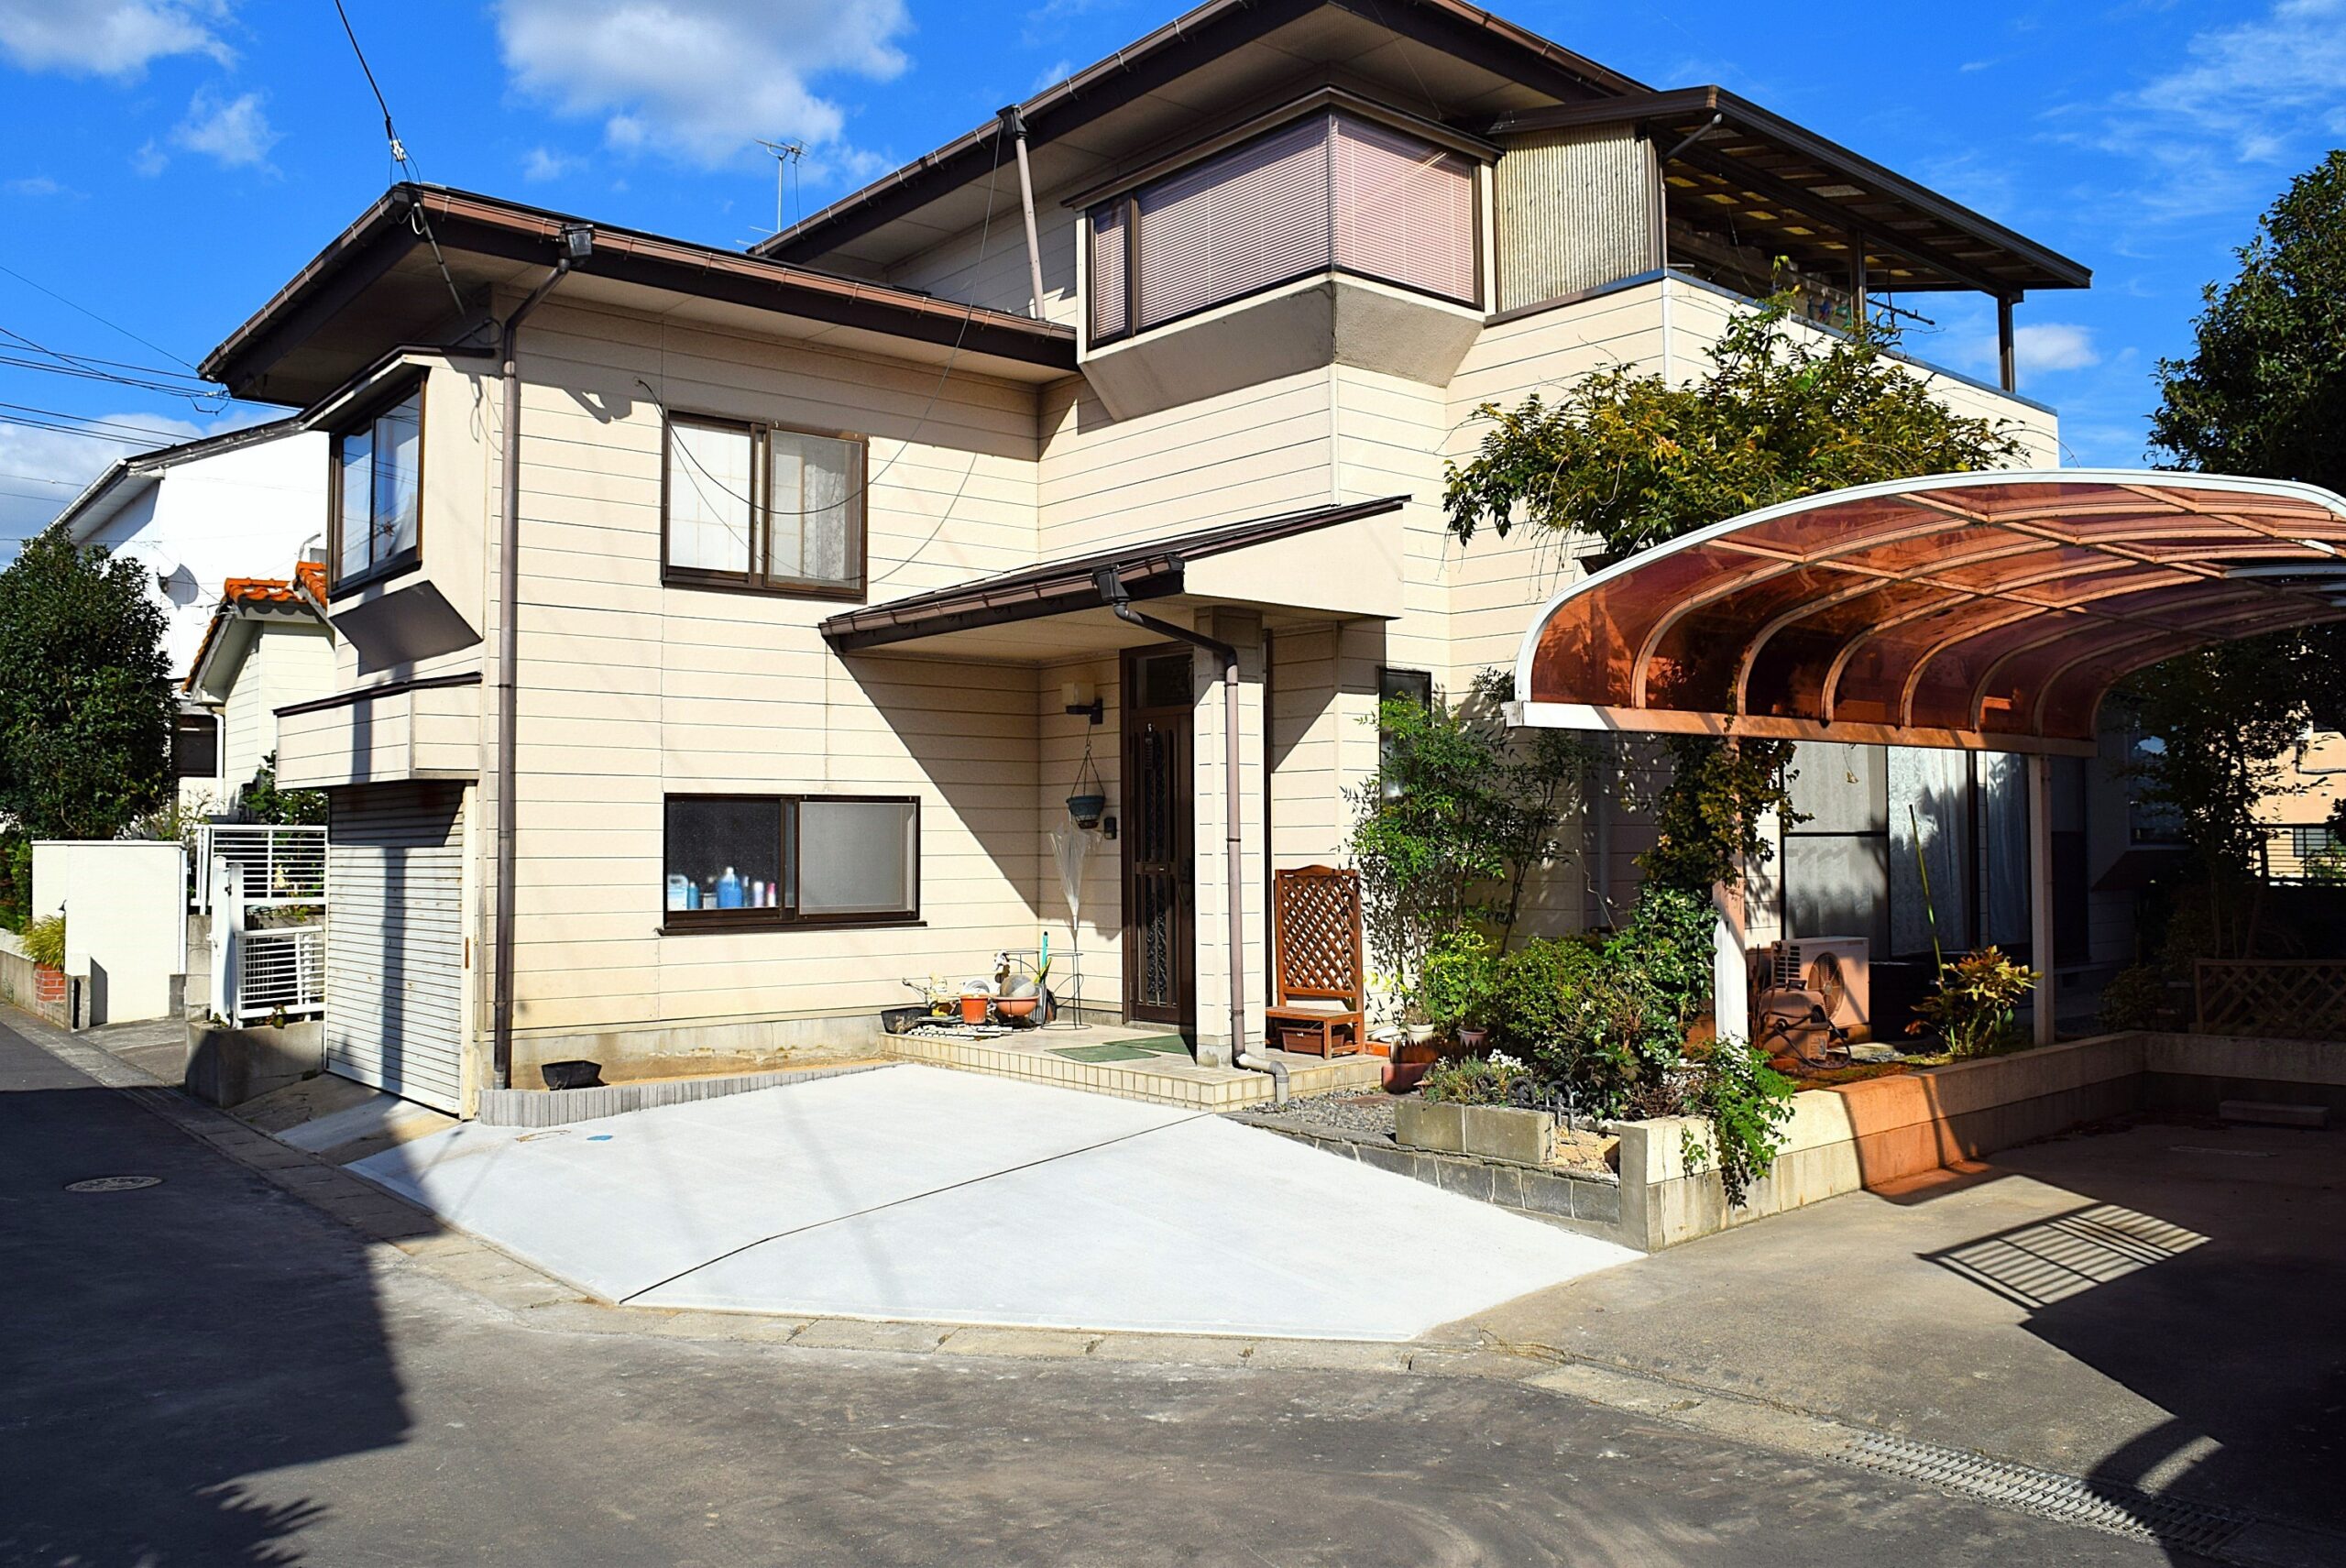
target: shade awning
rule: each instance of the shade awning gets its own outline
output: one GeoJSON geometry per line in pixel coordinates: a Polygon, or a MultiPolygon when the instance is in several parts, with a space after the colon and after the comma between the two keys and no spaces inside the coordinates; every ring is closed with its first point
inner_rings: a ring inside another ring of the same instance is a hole
{"type": "Polygon", "coordinates": [[[1080,646],[1038,638],[1027,623],[1075,616],[1113,622],[1103,585],[1112,579],[1128,600],[1179,600],[1279,607],[1339,618],[1399,614],[1400,568],[1398,531],[1388,540],[1348,536],[1335,542],[1311,536],[1398,513],[1409,498],[1394,496],[1296,510],[1080,554],[834,615],[820,624],[821,635],[837,652],[849,653],[886,648],[992,659],[1040,659],[1080,646]],[[1296,550],[1307,541],[1319,548],[1296,550]]]}
{"type": "Polygon", "coordinates": [[[1525,723],[1647,733],[1709,733],[2090,754],[2102,697],[2131,671],[2215,642],[2346,618],[2346,499],[2311,485],[2192,474],[2078,469],[1946,475],[1838,490],[1748,513],[1672,541],[1596,573],[1551,600],[1527,631],[1518,656],[1517,685],[1525,723]]]}

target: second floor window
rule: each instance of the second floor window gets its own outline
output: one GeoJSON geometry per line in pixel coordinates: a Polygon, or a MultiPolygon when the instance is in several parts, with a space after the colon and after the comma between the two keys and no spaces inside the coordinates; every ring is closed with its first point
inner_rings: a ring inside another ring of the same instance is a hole
{"type": "Polygon", "coordinates": [[[1332,112],[1313,115],[1095,206],[1090,212],[1091,342],[1109,342],[1294,280],[1333,269],[1473,306],[1479,300],[1475,162],[1463,155],[1354,115],[1332,112]]]}
{"type": "Polygon", "coordinates": [[[336,587],[405,570],[420,559],[420,507],[422,453],[422,407],[423,391],[420,383],[396,402],[333,436],[333,552],[336,587]]]}
{"type": "Polygon", "coordinates": [[[753,588],[820,597],[861,598],[864,580],[865,444],[860,440],[797,432],[777,427],[679,415],[669,420],[663,479],[666,577],[673,582],[753,588]]]}

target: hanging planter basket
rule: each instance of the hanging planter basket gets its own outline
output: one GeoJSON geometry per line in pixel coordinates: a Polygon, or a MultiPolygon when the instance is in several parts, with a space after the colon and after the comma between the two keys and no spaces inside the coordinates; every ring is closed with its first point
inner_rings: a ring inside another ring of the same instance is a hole
{"type": "Polygon", "coordinates": [[[1107,800],[1103,784],[1093,762],[1088,740],[1073,788],[1065,802],[1070,819],[1077,828],[1089,830],[1099,827],[1104,815],[1107,800]]]}

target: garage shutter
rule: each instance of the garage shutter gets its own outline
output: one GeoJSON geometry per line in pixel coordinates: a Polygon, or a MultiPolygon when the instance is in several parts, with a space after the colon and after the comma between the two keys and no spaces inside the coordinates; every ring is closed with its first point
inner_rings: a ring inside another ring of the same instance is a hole
{"type": "Polygon", "coordinates": [[[324,1052],[327,1069],[444,1111],[458,1111],[461,1094],[463,965],[461,811],[463,786],[401,784],[334,791],[329,834],[328,926],[324,1052]]]}

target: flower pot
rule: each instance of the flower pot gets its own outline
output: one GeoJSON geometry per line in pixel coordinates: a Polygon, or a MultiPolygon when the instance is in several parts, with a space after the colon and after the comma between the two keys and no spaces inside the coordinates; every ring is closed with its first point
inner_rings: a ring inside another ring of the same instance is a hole
{"type": "Polygon", "coordinates": [[[982,994],[965,994],[959,1000],[961,1021],[966,1025],[982,1025],[986,1020],[987,1009],[992,998],[982,994]]]}
{"type": "Polygon", "coordinates": [[[997,1016],[1006,1020],[1025,1020],[1031,1016],[1040,1005],[1042,999],[1039,994],[1019,997],[999,998],[994,1003],[997,1016]]]}
{"type": "Polygon", "coordinates": [[[1103,816],[1107,799],[1103,793],[1082,793],[1071,795],[1066,798],[1066,806],[1070,818],[1077,828],[1088,829],[1098,827],[1103,816]]]}
{"type": "Polygon", "coordinates": [[[1462,1026],[1456,1030],[1457,1042],[1462,1051],[1467,1054],[1476,1054],[1483,1050],[1490,1032],[1486,1026],[1462,1026]]]}
{"type": "Polygon", "coordinates": [[[1438,1032],[1436,1025],[1429,1023],[1406,1025],[1402,1032],[1404,1040],[1410,1046],[1422,1046],[1433,1041],[1438,1032]]]}

